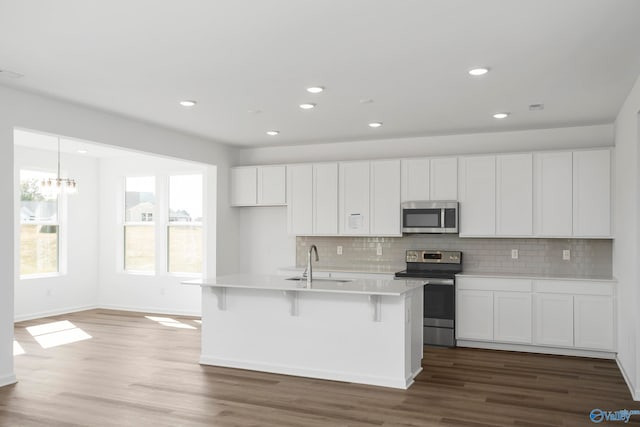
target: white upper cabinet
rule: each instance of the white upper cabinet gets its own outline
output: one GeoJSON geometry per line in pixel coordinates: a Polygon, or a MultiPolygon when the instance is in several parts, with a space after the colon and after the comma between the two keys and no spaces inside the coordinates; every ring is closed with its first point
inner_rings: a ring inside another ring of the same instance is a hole
{"type": "Polygon", "coordinates": [[[573,153],[573,235],[577,237],[611,237],[611,162],[609,149],[599,149],[595,150],[577,151],[573,153]]]}
{"type": "Polygon", "coordinates": [[[313,235],[338,235],[338,163],[313,164],[313,235]]]}
{"type": "Polygon", "coordinates": [[[371,161],[370,166],[370,234],[377,236],[401,236],[400,193],[401,181],[400,177],[401,167],[400,160],[381,160],[379,161],[371,161]]]}
{"type": "Polygon", "coordinates": [[[403,159],[401,162],[401,201],[421,201],[430,200],[430,160],[427,158],[418,158],[414,159],[403,159]]]}
{"type": "Polygon", "coordinates": [[[235,167],[231,169],[231,202],[232,206],[286,205],[286,167],[282,165],[276,166],[259,166],[235,167]]]}
{"type": "Polygon", "coordinates": [[[287,194],[288,206],[287,210],[288,220],[288,230],[289,234],[298,235],[311,235],[313,232],[313,167],[310,163],[300,165],[291,165],[287,167],[287,194]]]}
{"type": "Polygon", "coordinates": [[[572,207],[573,187],[572,152],[545,152],[534,154],[535,186],[534,195],[535,199],[535,232],[536,236],[565,237],[572,236],[572,207]]]}
{"type": "Polygon", "coordinates": [[[368,235],[370,230],[370,218],[369,214],[370,208],[370,162],[344,162],[339,164],[339,230],[341,235],[368,235]]]}
{"type": "Polygon", "coordinates": [[[434,158],[430,159],[429,174],[429,186],[430,200],[458,200],[458,157],[444,157],[442,158],[434,158]]]}
{"type": "Polygon", "coordinates": [[[286,205],[286,166],[259,166],[257,172],[258,176],[257,185],[258,183],[257,198],[258,205],[286,205]]]}
{"type": "Polygon", "coordinates": [[[496,156],[491,156],[460,157],[460,236],[495,236],[496,182],[496,156]]]}
{"type": "Polygon", "coordinates": [[[257,167],[237,167],[231,169],[231,202],[232,206],[255,206],[257,203],[257,167]]]}
{"type": "Polygon", "coordinates": [[[500,155],[496,157],[496,236],[531,236],[533,232],[533,156],[529,153],[520,154],[500,155]]]}

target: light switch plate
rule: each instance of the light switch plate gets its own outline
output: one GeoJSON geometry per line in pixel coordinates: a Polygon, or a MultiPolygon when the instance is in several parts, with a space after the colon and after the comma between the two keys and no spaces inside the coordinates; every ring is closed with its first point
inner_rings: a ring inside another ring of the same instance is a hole
{"type": "Polygon", "coordinates": [[[570,250],[563,250],[562,257],[563,260],[570,260],[571,256],[570,255],[570,250]]]}
{"type": "Polygon", "coordinates": [[[519,256],[518,249],[512,249],[511,252],[511,258],[514,259],[518,259],[519,256]]]}
{"type": "Polygon", "coordinates": [[[338,247],[337,245],[337,255],[342,255],[343,253],[343,247],[339,245],[338,247]]]}
{"type": "Polygon", "coordinates": [[[378,243],[376,251],[377,256],[382,256],[383,253],[382,246],[380,243],[378,243]]]}

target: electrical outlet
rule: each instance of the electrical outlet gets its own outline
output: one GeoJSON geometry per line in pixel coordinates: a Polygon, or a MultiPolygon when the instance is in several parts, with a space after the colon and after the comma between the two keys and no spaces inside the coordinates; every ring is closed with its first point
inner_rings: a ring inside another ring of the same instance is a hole
{"type": "Polygon", "coordinates": [[[378,243],[376,251],[377,256],[382,256],[383,252],[382,245],[379,243],[378,243]]]}
{"type": "Polygon", "coordinates": [[[518,249],[512,249],[511,252],[511,259],[518,259],[519,256],[518,249]]]}
{"type": "Polygon", "coordinates": [[[569,260],[571,259],[570,250],[563,250],[562,255],[562,259],[565,260],[569,260]]]}
{"type": "Polygon", "coordinates": [[[343,253],[343,247],[339,245],[338,247],[337,245],[337,255],[342,255],[343,253]]]}

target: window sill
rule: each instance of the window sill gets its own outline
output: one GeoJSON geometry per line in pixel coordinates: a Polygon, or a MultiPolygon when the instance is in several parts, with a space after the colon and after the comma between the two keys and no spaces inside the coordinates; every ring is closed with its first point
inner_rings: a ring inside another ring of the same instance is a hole
{"type": "Polygon", "coordinates": [[[41,279],[52,278],[64,276],[64,274],[59,272],[55,272],[57,273],[43,273],[39,274],[21,275],[19,276],[19,280],[24,280],[41,279]]]}

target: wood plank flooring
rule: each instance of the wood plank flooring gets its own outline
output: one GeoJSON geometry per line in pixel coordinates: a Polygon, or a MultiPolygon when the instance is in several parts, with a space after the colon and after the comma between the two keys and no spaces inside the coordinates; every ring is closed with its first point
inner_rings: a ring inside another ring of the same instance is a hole
{"type": "MultiPolygon", "coordinates": [[[[199,365],[200,327],[195,318],[157,315],[174,319],[165,324],[146,318],[145,314],[105,310],[92,310],[15,324],[15,337],[26,353],[15,357],[18,384],[0,388],[0,426],[360,426],[519,426],[526,427],[595,425],[588,418],[593,408],[608,410],[640,409],[640,401],[634,403],[614,361],[470,349],[425,349],[424,370],[408,391],[199,365]],[[66,319],[93,338],[44,349],[25,328],[66,319]]],[[[640,425],[640,416],[633,416],[629,425],[640,425]]],[[[625,424],[604,421],[602,425],[625,424]]]]}

